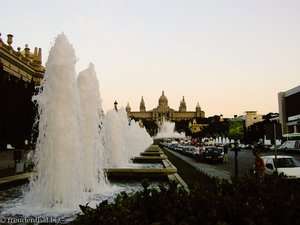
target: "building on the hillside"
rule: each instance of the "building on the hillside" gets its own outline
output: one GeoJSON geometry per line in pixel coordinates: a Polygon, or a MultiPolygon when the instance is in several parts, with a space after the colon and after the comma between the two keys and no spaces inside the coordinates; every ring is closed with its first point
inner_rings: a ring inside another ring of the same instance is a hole
{"type": "Polygon", "coordinates": [[[253,125],[263,121],[263,116],[257,113],[257,111],[246,111],[244,115],[238,117],[236,116],[230,120],[229,127],[229,133],[231,138],[234,139],[238,139],[246,141],[249,137],[251,133],[256,132],[250,129],[253,125]]]}
{"type": "Polygon", "coordinates": [[[31,138],[32,127],[35,117],[34,105],[32,101],[32,97],[35,90],[35,86],[41,83],[45,69],[42,65],[42,53],[41,49],[36,48],[31,53],[27,43],[22,51],[19,46],[16,51],[12,46],[13,40],[13,35],[8,34],[6,44],[2,39],[0,33],[0,109],[0,150],[5,148],[10,145],[17,148],[23,148],[25,144],[29,142],[31,138]]]}
{"type": "Polygon", "coordinates": [[[231,139],[240,140],[244,140],[245,138],[245,116],[239,116],[235,115],[234,118],[230,119],[229,124],[229,136],[231,139]]]}
{"type": "Polygon", "coordinates": [[[246,111],[245,114],[246,112],[245,119],[245,124],[246,128],[247,128],[255,123],[262,121],[263,119],[262,115],[258,114],[257,115],[257,111],[246,111]]]}
{"type": "Polygon", "coordinates": [[[280,122],[282,126],[282,132],[283,134],[300,133],[300,85],[287,91],[278,93],[279,116],[280,122]]]}
{"type": "Polygon", "coordinates": [[[141,98],[140,107],[140,111],[131,111],[131,108],[128,102],[126,109],[129,118],[133,119],[140,122],[143,121],[153,121],[156,125],[160,125],[164,120],[176,122],[182,121],[186,121],[193,122],[196,118],[205,118],[205,112],[201,110],[199,103],[198,102],[196,108],[195,106],[195,111],[187,111],[187,108],[184,96],[180,102],[179,110],[177,111],[169,107],[168,100],[163,91],[158,101],[158,106],[152,110],[146,111],[146,107],[145,102],[143,97],[141,98]]]}

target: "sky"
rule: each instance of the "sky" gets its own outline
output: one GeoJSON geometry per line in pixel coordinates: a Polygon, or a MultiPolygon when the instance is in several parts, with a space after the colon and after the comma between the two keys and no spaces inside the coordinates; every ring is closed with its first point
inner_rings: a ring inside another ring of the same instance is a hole
{"type": "Polygon", "coordinates": [[[270,112],[278,112],[278,93],[300,85],[300,0],[71,0],[29,0],[25,1],[15,0],[1,0],[0,31],[5,42],[7,34],[14,34],[13,49],[23,48],[27,43],[33,52],[35,46],[43,49],[43,66],[46,63],[50,49],[57,35],[63,32],[74,47],[77,59],[76,68],[77,73],[87,68],[90,62],[94,64],[99,81],[101,97],[104,111],[111,110],[116,99],[120,107],[125,107],[129,103],[132,111],[138,111],[140,102],[143,95],[147,111],[158,107],[158,100],[163,90],[171,108],[177,110],[184,95],[188,111],[194,111],[198,102],[207,117],[222,114],[225,118],[244,114],[245,111],[256,111],[260,114],[266,114],[270,112]]]}

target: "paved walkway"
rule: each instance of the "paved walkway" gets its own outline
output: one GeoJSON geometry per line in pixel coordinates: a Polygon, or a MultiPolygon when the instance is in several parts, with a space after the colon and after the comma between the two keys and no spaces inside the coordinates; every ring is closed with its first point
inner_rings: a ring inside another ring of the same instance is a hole
{"type": "Polygon", "coordinates": [[[183,160],[194,168],[198,171],[204,174],[209,177],[214,178],[212,177],[217,177],[220,179],[222,179],[231,180],[232,175],[229,171],[223,170],[218,169],[212,165],[205,163],[201,163],[196,161],[192,158],[181,154],[175,151],[165,148],[164,149],[164,150],[177,157],[183,160]]]}
{"type": "Polygon", "coordinates": [[[201,187],[206,189],[211,190],[215,187],[215,180],[210,177],[204,174],[196,168],[190,164],[181,157],[178,157],[170,151],[163,148],[161,149],[165,152],[164,153],[175,167],[177,168],[177,172],[182,179],[186,182],[189,188],[190,189],[196,186],[201,186],[201,187]]]}

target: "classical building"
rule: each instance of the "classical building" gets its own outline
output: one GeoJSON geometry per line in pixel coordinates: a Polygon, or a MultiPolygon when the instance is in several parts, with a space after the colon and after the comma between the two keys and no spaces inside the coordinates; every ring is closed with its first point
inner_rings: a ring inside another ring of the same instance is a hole
{"type": "Polygon", "coordinates": [[[169,107],[168,102],[168,100],[163,91],[158,101],[158,106],[152,110],[146,111],[146,107],[144,99],[142,98],[140,104],[140,110],[138,111],[131,111],[131,108],[128,102],[126,109],[129,118],[131,118],[140,121],[147,120],[155,122],[157,125],[162,123],[163,120],[174,121],[174,122],[179,121],[185,120],[188,121],[192,121],[195,119],[199,118],[203,118],[205,117],[205,113],[201,109],[200,105],[198,103],[195,109],[195,111],[187,111],[187,108],[186,103],[184,98],[180,101],[179,110],[177,111],[169,107]]]}
{"type": "Polygon", "coordinates": [[[30,49],[26,43],[24,50],[23,48],[22,52],[20,47],[17,48],[17,51],[14,50],[12,46],[13,40],[13,35],[9,34],[7,36],[7,44],[4,43],[2,39],[0,33],[0,66],[1,74],[7,74],[9,78],[13,76],[19,79],[21,79],[25,82],[29,83],[33,81],[35,84],[39,84],[42,80],[45,69],[42,65],[42,52],[41,48],[35,47],[34,52],[30,52],[30,49]]]}
{"type": "Polygon", "coordinates": [[[0,150],[5,148],[9,145],[18,148],[22,148],[30,141],[32,133],[32,127],[35,117],[35,112],[34,105],[32,101],[32,97],[35,91],[35,86],[40,84],[41,80],[42,80],[45,69],[42,65],[42,53],[41,49],[36,48],[31,53],[27,43],[22,51],[19,46],[16,51],[12,46],[13,40],[13,35],[8,34],[6,44],[2,39],[0,33],[0,109],[0,150]]]}

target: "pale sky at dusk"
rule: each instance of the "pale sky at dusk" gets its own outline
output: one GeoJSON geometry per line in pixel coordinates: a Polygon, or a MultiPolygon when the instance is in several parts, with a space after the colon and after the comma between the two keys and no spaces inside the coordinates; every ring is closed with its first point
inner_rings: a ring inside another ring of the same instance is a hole
{"type": "Polygon", "coordinates": [[[157,107],[159,98],[163,89],[171,107],[177,111],[181,100],[184,95],[188,110],[195,110],[198,101],[206,116],[221,115],[232,118],[234,114],[242,115],[246,110],[254,110],[261,114],[278,111],[278,92],[285,91],[300,85],[300,0],[294,0],[96,0],[53,0],[49,1],[37,0],[1,0],[0,31],[5,42],[7,34],[14,34],[13,48],[22,47],[28,42],[30,48],[39,47],[43,48],[43,66],[47,59],[49,50],[58,34],[64,32],[73,46],[78,58],[76,69],[78,73],[87,68],[90,62],[94,64],[99,80],[104,111],[111,109],[116,99],[123,108],[129,101],[132,111],[138,111],[141,98],[143,95],[147,111],[157,107]]]}

